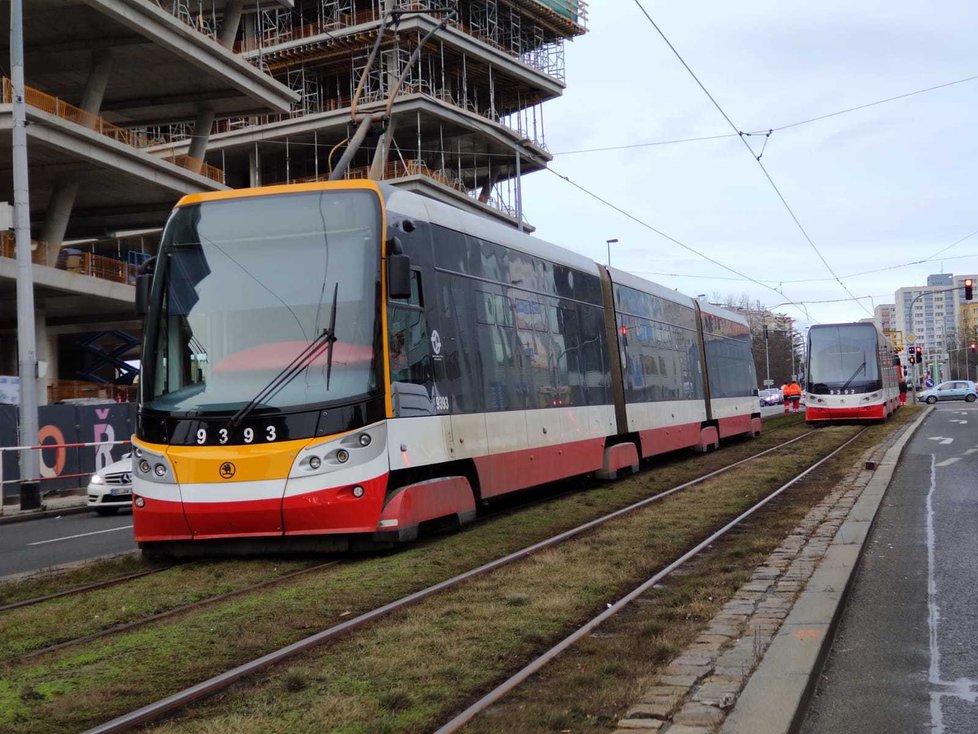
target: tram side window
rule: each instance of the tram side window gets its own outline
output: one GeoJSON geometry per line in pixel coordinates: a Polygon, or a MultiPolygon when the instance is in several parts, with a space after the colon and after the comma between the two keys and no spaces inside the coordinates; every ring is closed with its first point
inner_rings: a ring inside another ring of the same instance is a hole
{"type": "Polygon", "coordinates": [[[581,305],[579,311],[581,327],[581,346],[584,375],[585,394],[589,405],[610,404],[611,400],[608,373],[605,362],[606,356],[606,341],[604,333],[603,311],[599,308],[581,305]]]}
{"type": "Polygon", "coordinates": [[[582,368],[582,355],[580,322],[576,308],[572,306],[560,306],[556,308],[557,327],[554,331],[563,342],[562,349],[561,366],[564,371],[564,379],[570,390],[570,405],[583,405],[588,403],[584,391],[584,372],[582,368]]]}
{"type": "Polygon", "coordinates": [[[714,335],[707,335],[705,344],[707,364],[709,374],[711,394],[712,398],[742,397],[751,395],[756,385],[753,367],[753,358],[750,348],[749,338],[727,338],[714,335]]]}
{"type": "Polygon", "coordinates": [[[484,394],[485,410],[500,411],[517,407],[513,392],[517,377],[515,355],[513,306],[509,298],[504,295],[476,289],[476,302],[479,350],[482,355],[480,365],[483,372],[481,383],[484,394]]]}
{"type": "Polygon", "coordinates": [[[391,370],[391,381],[428,385],[432,380],[428,333],[421,300],[420,274],[415,271],[412,275],[412,293],[408,299],[392,302],[388,310],[388,327],[391,370]]]}

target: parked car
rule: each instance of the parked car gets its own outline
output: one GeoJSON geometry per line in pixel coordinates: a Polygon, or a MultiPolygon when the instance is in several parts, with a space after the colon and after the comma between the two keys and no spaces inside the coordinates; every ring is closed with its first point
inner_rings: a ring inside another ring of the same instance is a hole
{"type": "Polygon", "coordinates": [[[978,397],[978,389],[975,382],[968,380],[954,380],[943,382],[932,388],[923,391],[918,394],[918,399],[931,404],[946,400],[964,400],[968,402],[974,402],[978,397]]]}
{"type": "Polygon", "coordinates": [[[108,515],[115,514],[121,508],[131,507],[132,497],[132,464],[131,455],[127,454],[124,458],[109,465],[100,471],[92,475],[87,489],[88,499],[88,507],[101,515],[108,515]]]}
{"type": "Polygon", "coordinates": [[[775,389],[761,389],[758,394],[759,400],[761,407],[766,406],[783,404],[783,396],[780,389],[773,388],[775,389]]]}

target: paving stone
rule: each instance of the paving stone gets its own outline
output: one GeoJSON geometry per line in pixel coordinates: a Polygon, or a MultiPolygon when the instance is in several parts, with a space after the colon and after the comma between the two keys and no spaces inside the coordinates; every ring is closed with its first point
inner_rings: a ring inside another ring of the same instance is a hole
{"type": "Polygon", "coordinates": [[[672,665],[687,666],[700,666],[712,664],[716,657],[705,652],[695,651],[685,651],[672,660],[672,665]]]}
{"type": "Polygon", "coordinates": [[[709,645],[714,644],[721,645],[725,644],[735,637],[739,636],[736,631],[731,631],[731,634],[723,634],[708,629],[707,632],[701,633],[696,639],[696,644],[700,644],[709,645]]]}
{"type": "Polygon", "coordinates": [[[666,723],[660,720],[652,719],[622,719],[617,723],[618,730],[623,732],[646,731],[660,731],[666,723]]]}
{"type": "Polygon", "coordinates": [[[699,676],[691,675],[675,675],[673,676],[664,676],[660,677],[659,682],[665,685],[679,686],[688,688],[693,686],[699,679],[699,676]]]}
{"type": "Polygon", "coordinates": [[[722,722],[725,717],[724,712],[715,707],[697,703],[687,703],[673,718],[674,723],[687,725],[707,727],[714,726],[722,722]]]}
{"type": "Polygon", "coordinates": [[[713,664],[703,665],[685,665],[672,662],[661,671],[661,675],[665,677],[679,677],[681,678],[692,677],[694,681],[699,679],[711,673],[713,668],[713,664]]]}
{"type": "Polygon", "coordinates": [[[737,695],[740,691],[740,685],[733,683],[712,683],[703,685],[695,691],[692,697],[692,701],[723,710],[729,709],[735,701],[737,695]]]}
{"type": "Polygon", "coordinates": [[[683,725],[673,725],[666,730],[666,734],[711,734],[715,731],[713,727],[706,727],[683,725]]]}
{"type": "Polygon", "coordinates": [[[688,689],[684,686],[680,687],[681,686],[662,685],[652,685],[646,692],[646,697],[661,698],[659,697],[668,698],[674,697],[678,700],[685,695],[688,689]]]}
{"type": "Polygon", "coordinates": [[[674,701],[666,699],[662,699],[660,703],[641,703],[633,707],[626,712],[626,718],[632,719],[649,718],[653,718],[663,720],[667,720],[678,707],[678,700],[674,701]]]}

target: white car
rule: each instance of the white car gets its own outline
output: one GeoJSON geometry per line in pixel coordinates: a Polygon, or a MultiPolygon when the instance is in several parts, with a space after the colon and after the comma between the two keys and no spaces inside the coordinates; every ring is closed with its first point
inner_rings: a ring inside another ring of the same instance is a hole
{"type": "Polygon", "coordinates": [[[132,497],[132,463],[131,456],[127,454],[124,458],[108,466],[91,476],[87,489],[88,501],[88,507],[101,515],[109,515],[114,514],[121,508],[131,507],[132,497]]]}

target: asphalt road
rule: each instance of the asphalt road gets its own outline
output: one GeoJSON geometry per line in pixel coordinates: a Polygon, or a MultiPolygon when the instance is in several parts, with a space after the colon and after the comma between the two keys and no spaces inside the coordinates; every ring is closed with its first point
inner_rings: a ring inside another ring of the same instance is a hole
{"type": "Polygon", "coordinates": [[[92,513],[72,514],[0,525],[0,578],[7,576],[137,549],[133,539],[131,511],[122,511],[114,516],[102,517],[92,513]]]}
{"type": "Polygon", "coordinates": [[[802,734],[925,732],[937,734],[973,734],[978,731],[978,556],[978,430],[978,406],[956,402],[939,404],[906,446],[884,500],[859,567],[835,639],[801,730],[802,734]]]}

